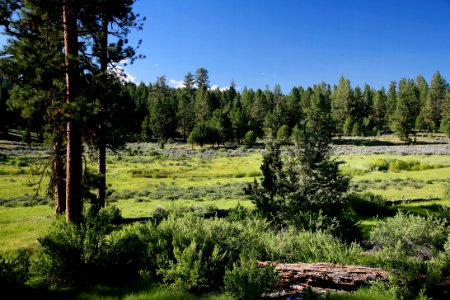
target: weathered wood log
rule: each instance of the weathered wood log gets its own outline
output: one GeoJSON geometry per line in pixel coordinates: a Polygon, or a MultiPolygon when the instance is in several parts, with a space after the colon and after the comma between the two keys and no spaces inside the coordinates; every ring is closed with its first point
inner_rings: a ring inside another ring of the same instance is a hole
{"type": "Polygon", "coordinates": [[[276,270],[280,273],[280,279],[274,291],[278,296],[300,294],[308,288],[312,288],[321,291],[353,291],[360,287],[369,283],[369,281],[378,280],[384,281],[388,280],[388,273],[380,268],[373,268],[364,266],[346,265],[341,265],[329,263],[307,263],[285,264],[273,262],[259,262],[259,266],[274,265],[276,270]]]}

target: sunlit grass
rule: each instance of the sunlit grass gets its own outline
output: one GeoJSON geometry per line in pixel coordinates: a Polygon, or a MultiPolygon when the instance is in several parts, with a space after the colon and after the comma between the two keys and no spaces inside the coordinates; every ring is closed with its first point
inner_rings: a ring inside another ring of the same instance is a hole
{"type": "MultiPolygon", "coordinates": [[[[185,156],[175,158],[153,155],[136,156],[123,154],[119,156],[108,156],[107,173],[108,190],[117,191],[119,195],[115,202],[109,203],[120,208],[124,217],[141,217],[150,216],[158,206],[167,209],[183,206],[224,209],[235,207],[238,203],[249,208],[253,205],[241,194],[239,199],[231,197],[220,186],[227,185],[235,189],[242,189],[242,184],[262,176],[260,168],[262,161],[262,153],[256,153],[237,156],[230,156],[222,151],[211,157],[185,156]],[[190,188],[204,188],[222,191],[221,195],[208,194],[194,199],[185,198],[169,200],[152,198],[152,194],[159,193],[165,195],[173,189],[181,189],[182,194],[190,188]],[[147,191],[148,195],[144,197],[119,198],[127,191],[147,191]]],[[[443,198],[446,184],[450,182],[450,156],[442,155],[384,155],[378,154],[368,155],[355,154],[338,156],[338,160],[344,161],[342,167],[344,171],[359,170],[353,174],[352,183],[366,183],[363,191],[381,195],[387,199],[394,200],[421,198],[443,198]],[[418,161],[422,164],[439,165],[439,168],[416,171],[369,171],[370,164],[379,159],[396,159],[406,161],[418,161]],[[386,183],[386,188],[373,188],[374,183],[386,183]],[[402,179],[401,184],[393,185],[393,181],[402,179]]],[[[54,218],[53,208],[46,206],[42,206],[10,208],[3,205],[0,208],[0,252],[16,248],[33,246],[37,244],[36,239],[48,226],[54,218]]],[[[38,181],[39,177],[31,175],[31,168],[35,167],[32,162],[38,161],[34,158],[11,157],[0,163],[0,200],[16,197],[35,195],[35,187],[28,184],[38,181]],[[18,166],[21,161],[23,166],[18,166]]],[[[396,206],[400,209],[422,214],[439,207],[450,207],[450,198],[422,203],[409,203],[396,206]]],[[[370,230],[373,220],[364,220],[361,224],[366,233],[370,230]]],[[[95,172],[95,163],[88,160],[87,165],[90,172],[95,172]]],[[[48,183],[48,177],[43,178],[41,194],[48,183]]]]}
{"type": "Polygon", "coordinates": [[[129,218],[142,217],[146,217],[152,215],[156,208],[162,208],[168,210],[183,207],[202,208],[206,209],[211,208],[224,209],[235,208],[238,204],[245,207],[253,207],[253,204],[249,201],[243,201],[223,199],[217,200],[206,200],[202,201],[190,200],[167,201],[155,200],[151,200],[147,202],[138,202],[131,200],[121,200],[117,202],[113,203],[113,205],[117,206],[122,212],[123,217],[129,218]]]}
{"type": "Polygon", "coordinates": [[[37,244],[37,238],[43,234],[51,223],[55,218],[54,210],[51,207],[42,205],[30,207],[15,207],[9,208],[0,206],[0,253],[20,248],[26,248],[35,247],[37,244]]]}
{"type": "MultiPolygon", "coordinates": [[[[92,299],[115,300],[159,300],[230,300],[235,299],[226,294],[209,294],[198,296],[189,293],[185,291],[179,290],[173,288],[161,287],[161,288],[154,285],[150,282],[138,282],[129,286],[109,287],[100,285],[86,289],[82,292],[67,299],[88,300],[92,299]]],[[[63,296],[64,292],[60,295],[63,296]]]]}

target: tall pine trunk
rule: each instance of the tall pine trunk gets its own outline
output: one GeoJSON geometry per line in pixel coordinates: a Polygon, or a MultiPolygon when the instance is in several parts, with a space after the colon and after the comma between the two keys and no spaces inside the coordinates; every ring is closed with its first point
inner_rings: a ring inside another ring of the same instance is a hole
{"type": "MultiPolygon", "coordinates": [[[[65,175],[66,177],[64,166],[63,157],[63,153],[64,147],[61,141],[62,137],[57,137],[57,139],[54,143],[53,148],[54,155],[53,166],[53,176],[54,190],[55,208],[56,214],[62,214],[66,212],[66,208],[65,175]]],[[[60,132],[56,134],[58,136],[63,133],[60,132]]]]}
{"type": "MultiPolygon", "coordinates": [[[[66,223],[72,222],[79,225],[82,221],[82,196],[81,191],[82,169],[82,143],[81,128],[79,122],[71,111],[71,115],[67,123],[66,166],[66,223]]],[[[74,107],[76,103],[76,99],[79,94],[78,46],[77,19],[75,11],[76,0],[63,0],[62,4],[63,16],[64,38],[65,69],[66,77],[66,100],[69,107],[74,107]]]]}
{"type": "MultiPolygon", "coordinates": [[[[105,206],[106,184],[106,142],[104,120],[105,118],[104,113],[105,99],[103,94],[101,101],[101,117],[99,118],[98,131],[98,184],[96,194],[97,198],[97,202],[98,208],[105,206]]],[[[108,51],[108,22],[105,15],[102,19],[102,30],[100,40],[100,63],[102,82],[105,85],[107,81],[107,73],[108,51]]]]}

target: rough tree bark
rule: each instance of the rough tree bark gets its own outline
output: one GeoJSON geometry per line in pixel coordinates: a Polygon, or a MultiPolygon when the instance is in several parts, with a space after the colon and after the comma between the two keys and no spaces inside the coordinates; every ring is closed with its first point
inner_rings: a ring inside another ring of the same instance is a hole
{"type": "MultiPolygon", "coordinates": [[[[98,208],[105,206],[106,190],[106,141],[104,124],[103,107],[106,103],[105,104],[105,99],[101,99],[102,103],[101,104],[102,108],[101,116],[99,120],[98,129],[98,183],[96,193],[97,202],[98,208]]],[[[102,83],[107,83],[108,44],[108,21],[105,15],[102,20],[102,30],[100,40],[100,64],[102,80],[101,79],[102,83]]]]}
{"type": "Polygon", "coordinates": [[[64,150],[63,143],[59,140],[62,138],[57,138],[58,140],[54,142],[53,149],[54,154],[53,163],[53,177],[54,190],[55,208],[56,214],[61,214],[65,213],[66,209],[66,205],[65,178],[66,174],[64,168],[64,163],[62,159],[62,153],[64,150]]]}
{"type": "MultiPolygon", "coordinates": [[[[78,120],[72,113],[67,123],[66,166],[66,222],[72,222],[76,224],[80,224],[82,220],[82,207],[81,190],[82,168],[82,143],[81,128],[78,120]]],[[[72,0],[63,0],[62,5],[63,17],[64,39],[65,68],[66,78],[66,100],[70,110],[75,106],[77,97],[79,93],[78,47],[77,18],[75,11],[76,1],[72,0]]]]}

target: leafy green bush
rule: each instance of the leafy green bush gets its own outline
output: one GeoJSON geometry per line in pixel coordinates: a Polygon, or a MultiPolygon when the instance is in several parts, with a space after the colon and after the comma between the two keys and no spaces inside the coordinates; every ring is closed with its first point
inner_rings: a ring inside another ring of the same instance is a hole
{"type": "Polygon", "coordinates": [[[279,275],[273,266],[267,265],[269,266],[259,267],[257,262],[255,256],[249,256],[247,257],[243,256],[238,263],[233,263],[233,269],[228,269],[225,274],[224,281],[225,291],[226,291],[237,299],[260,299],[262,295],[268,287],[274,286],[279,279],[279,275]]]}
{"type": "Polygon", "coordinates": [[[23,287],[26,283],[29,278],[30,257],[32,254],[31,250],[22,249],[13,252],[2,255],[0,255],[0,288],[4,294],[6,289],[7,290],[17,289],[23,287]]]}
{"type": "Polygon", "coordinates": [[[339,239],[329,234],[319,231],[314,232],[306,231],[302,231],[292,228],[291,228],[272,236],[267,240],[267,244],[269,256],[269,260],[288,263],[303,262],[326,262],[339,263],[356,264],[363,258],[363,249],[357,244],[353,242],[350,246],[339,239]]]}
{"type": "Polygon", "coordinates": [[[442,267],[433,260],[429,261],[424,261],[407,254],[399,242],[394,248],[385,248],[372,254],[368,259],[368,264],[373,264],[386,270],[389,272],[389,288],[395,295],[397,299],[415,299],[420,296],[426,288],[438,283],[442,275],[442,267]]]}
{"type": "Polygon", "coordinates": [[[97,216],[89,216],[86,223],[80,225],[68,224],[61,218],[50,227],[48,233],[38,239],[42,247],[41,252],[36,255],[31,268],[37,285],[50,286],[62,286],[81,285],[102,282],[115,282],[119,280],[122,282],[136,278],[142,264],[140,260],[144,257],[144,247],[133,228],[127,227],[118,229],[108,223],[117,219],[117,209],[100,210],[97,216]]]}
{"type": "Polygon", "coordinates": [[[248,147],[249,147],[253,146],[256,142],[256,138],[257,138],[255,133],[254,132],[250,130],[245,135],[243,140],[245,145],[248,147]]]}
{"type": "Polygon", "coordinates": [[[388,249],[394,249],[397,247],[407,255],[420,257],[428,260],[436,250],[442,250],[447,237],[448,231],[445,224],[445,221],[429,216],[425,218],[399,212],[395,217],[389,218],[384,221],[379,222],[373,229],[370,234],[370,241],[379,249],[387,248],[388,249]]]}
{"type": "Polygon", "coordinates": [[[217,218],[205,219],[197,215],[187,213],[183,216],[175,213],[162,220],[158,226],[149,223],[142,226],[139,232],[140,238],[147,245],[146,268],[148,274],[178,288],[194,292],[217,290],[223,286],[223,277],[227,268],[231,268],[233,263],[237,261],[244,250],[251,249],[257,252],[261,258],[267,257],[265,243],[265,238],[268,234],[270,226],[267,222],[255,218],[237,222],[217,218]]]}
{"type": "Polygon", "coordinates": [[[288,144],[290,139],[291,130],[290,130],[289,126],[285,125],[280,126],[280,127],[277,132],[276,141],[281,144],[288,144]]]}

